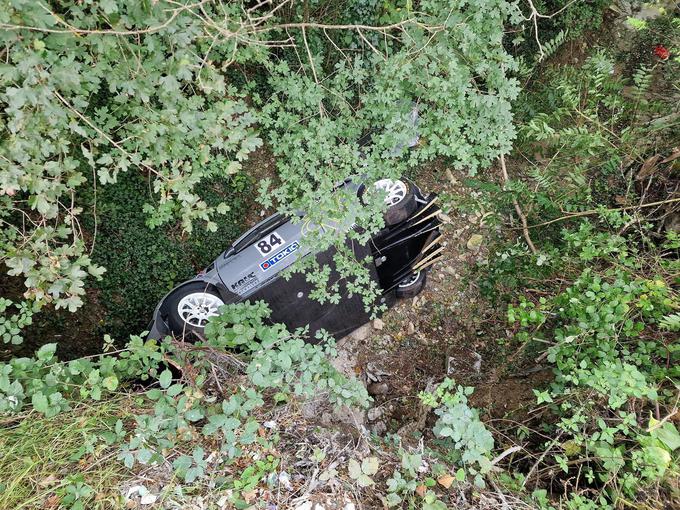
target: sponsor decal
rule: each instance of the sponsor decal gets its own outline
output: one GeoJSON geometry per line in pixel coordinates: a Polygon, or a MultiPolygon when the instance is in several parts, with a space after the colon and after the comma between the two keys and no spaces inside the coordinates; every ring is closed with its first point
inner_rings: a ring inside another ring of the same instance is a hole
{"type": "Polygon", "coordinates": [[[290,254],[299,249],[300,245],[297,241],[295,241],[261,263],[259,264],[261,269],[264,271],[266,271],[290,255],[290,254]]]}
{"type": "Polygon", "coordinates": [[[231,290],[238,292],[244,291],[252,287],[258,283],[259,280],[254,271],[243,276],[238,280],[230,284],[231,290]]]}

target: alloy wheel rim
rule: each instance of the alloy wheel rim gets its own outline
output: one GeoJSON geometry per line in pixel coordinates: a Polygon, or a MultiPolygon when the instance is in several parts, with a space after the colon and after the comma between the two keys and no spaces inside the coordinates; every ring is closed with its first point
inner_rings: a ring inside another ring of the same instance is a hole
{"type": "Polygon", "coordinates": [[[404,288],[409,287],[416,283],[419,278],[420,274],[420,270],[418,272],[411,275],[403,280],[398,284],[399,288],[404,288]]]}
{"type": "Polygon", "coordinates": [[[384,201],[387,206],[393,206],[401,202],[406,197],[407,191],[406,185],[402,180],[382,179],[374,183],[374,187],[379,190],[386,192],[387,194],[384,201]]]}
{"type": "Polygon", "coordinates": [[[204,327],[210,318],[218,315],[218,308],[225,304],[219,297],[209,293],[203,292],[196,292],[185,296],[180,300],[177,306],[177,312],[182,321],[191,326],[196,327],[204,327]]]}

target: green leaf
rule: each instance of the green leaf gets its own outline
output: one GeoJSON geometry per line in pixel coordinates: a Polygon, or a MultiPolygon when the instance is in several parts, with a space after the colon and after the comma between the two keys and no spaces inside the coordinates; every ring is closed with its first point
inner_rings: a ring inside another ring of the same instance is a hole
{"type": "Polygon", "coordinates": [[[197,421],[203,418],[204,414],[203,415],[203,410],[198,408],[194,408],[187,411],[184,416],[188,421],[193,422],[197,421]]]}
{"type": "Polygon", "coordinates": [[[160,375],[158,381],[159,379],[160,386],[163,388],[168,388],[170,385],[172,381],[172,373],[169,369],[165,369],[160,375]]]}
{"type": "Polygon", "coordinates": [[[392,492],[391,492],[389,493],[388,493],[385,499],[387,505],[391,507],[396,506],[401,503],[402,499],[401,497],[396,494],[392,492]]]}
{"type": "Polygon", "coordinates": [[[103,379],[102,384],[105,388],[112,392],[115,391],[118,386],[119,381],[118,380],[118,379],[114,374],[103,379]]]}
{"type": "Polygon", "coordinates": [[[116,1],[117,0],[99,0],[99,5],[106,14],[112,14],[118,11],[118,7],[116,1]]]}
{"type": "Polygon", "coordinates": [[[362,473],[357,479],[357,483],[362,487],[368,487],[374,484],[374,481],[367,475],[362,473]]]}
{"type": "Polygon", "coordinates": [[[655,435],[664,445],[668,447],[670,451],[674,451],[678,448],[680,448],[680,435],[677,429],[674,424],[670,422],[666,422],[661,427],[654,430],[652,435],[655,435]]]}
{"type": "Polygon", "coordinates": [[[31,398],[33,408],[37,411],[44,414],[49,414],[50,408],[47,397],[41,392],[36,392],[38,393],[33,394],[32,399],[31,398]]]}
{"type": "Polygon", "coordinates": [[[362,460],[361,469],[365,475],[372,475],[376,474],[379,468],[379,460],[375,457],[367,457],[362,460]]]}
{"type": "Polygon", "coordinates": [[[46,345],[41,346],[36,355],[37,359],[44,361],[48,361],[53,358],[56,351],[57,345],[56,343],[44,344],[46,345]]]}
{"type": "Polygon", "coordinates": [[[350,477],[355,480],[359,478],[362,474],[362,470],[361,466],[358,461],[354,459],[350,459],[349,461],[348,468],[348,472],[350,477]]]}
{"type": "Polygon", "coordinates": [[[182,455],[173,461],[173,467],[179,472],[184,472],[192,466],[193,462],[193,458],[186,455],[182,455]]]}
{"type": "Polygon", "coordinates": [[[170,397],[174,397],[178,395],[183,391],[184,387],[182,384],[173,384],[167,389],[166,394],[170,397]]]}

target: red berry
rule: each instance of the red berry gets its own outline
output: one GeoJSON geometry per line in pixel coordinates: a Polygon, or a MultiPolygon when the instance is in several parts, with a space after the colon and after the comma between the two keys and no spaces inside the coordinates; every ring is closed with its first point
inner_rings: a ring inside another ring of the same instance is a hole
{"type": "Polygon", "coordinates": [[[670,53],[668,49],[664,46],[660,44],[658,44],[654,49],[654,54],[659,58],[662,60],[666,61],[670,57],[670,53]]]}

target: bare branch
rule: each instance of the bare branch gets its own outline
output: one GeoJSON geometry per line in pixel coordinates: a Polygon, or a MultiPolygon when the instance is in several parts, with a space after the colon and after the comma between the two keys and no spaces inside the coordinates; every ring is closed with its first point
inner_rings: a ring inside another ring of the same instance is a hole
{"type": "MultiPolygon", "coordinates": [[[[531,239],[529,233],[527,220],[516,198],[513,197],[512,201],[516,212],[522,224],[522,228],[525,239],[529,247],[533,254],[537,254],[537,250],[531,239]]],[[[503,178],[506,185],[509,181],[509,177],[507,171],[504,155],[501,154],[500,159],[499,157],[502,171],[503,178]]]]}

